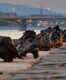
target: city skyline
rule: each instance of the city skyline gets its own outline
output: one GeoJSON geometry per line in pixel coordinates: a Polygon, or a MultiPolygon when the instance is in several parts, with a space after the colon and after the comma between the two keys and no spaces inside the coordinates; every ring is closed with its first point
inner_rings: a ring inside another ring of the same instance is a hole
{"type": "Polygon", "coordinates": [[[10,3],[20,5],[27,5],[37,8],[45,8],[43,9],[51,8],[49,9],[57,11],[61,12],[65,12],[66,14],[66,0],[0,0],[0,3],[10,3]]]}

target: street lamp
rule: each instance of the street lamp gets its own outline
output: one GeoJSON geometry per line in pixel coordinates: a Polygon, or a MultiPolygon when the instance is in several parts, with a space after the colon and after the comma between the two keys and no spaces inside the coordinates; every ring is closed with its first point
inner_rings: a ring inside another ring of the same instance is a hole
{"type": "Polygon", "coordinates": [[[56,11],[54,11],[55,15],[56,18],[56,11]]]}
{"type": "Polygon", "coordinates": [[[12,10],[16,17],[16,8],[12,8],[12,10]]]}
{"type": "Polygon", "coordinates": [[[48,18],[50,16],[50,12],[48,12],[52,9],[48,8],[47,7],[48,13],[48,18]]]}
{"type": "Polygon", "coordinates": [[[53,17],[55,26],[56,24],[57,26],[58,22],[56,19],[56,12],[57,11],[53,10],[53,15],[52,13],[53,17]]]}

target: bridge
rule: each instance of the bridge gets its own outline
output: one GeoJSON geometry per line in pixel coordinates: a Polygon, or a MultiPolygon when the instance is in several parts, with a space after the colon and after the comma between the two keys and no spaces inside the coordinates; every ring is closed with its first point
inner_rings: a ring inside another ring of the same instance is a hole
{"type": "Polygon", "coordinates": [[[30,19],[35,20],[41,19],[45,20],[49,19],[47,20],[66,20],[66,17],[51,17],[39,16],[25,16],[23,17],[19,16],[21,17],[17,16],[0,16],[0,19],[7,19],[5,20],[9,19],[7,20],[11,19],[15,19],[13,20],[21,19],[19,20],[23,19],[27,19],[26,20],[30,19]]]}

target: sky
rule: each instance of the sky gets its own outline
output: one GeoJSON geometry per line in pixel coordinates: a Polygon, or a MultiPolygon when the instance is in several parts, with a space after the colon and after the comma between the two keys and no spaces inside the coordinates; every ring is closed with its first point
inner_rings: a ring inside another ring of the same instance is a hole
{"type": "Polygon", "coordinates": [[[66,14],[66,0],[0,0],[0,3],[4,2],[5,4],[5,2],[8,3],[6,2],[11,3],[21,5],[29,5],[36,8],[40,8],[40,7],[45,9],[50,8],[51,8],[51,10],[62,12],[64,13],[65,12],[66,14]]]}

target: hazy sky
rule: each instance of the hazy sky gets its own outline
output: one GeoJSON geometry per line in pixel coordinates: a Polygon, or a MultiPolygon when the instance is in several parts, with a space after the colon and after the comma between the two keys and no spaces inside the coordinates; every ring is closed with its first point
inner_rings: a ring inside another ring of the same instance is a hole
{"type": "Polygon", "coordinates": [[[51,8],[53,10],[64,12],[66,13],[66,0],[0,0],[0,2],[5,2],[17,4],[24,4],[22,5],[26,4],[24,5],[30,5],[34,7],[38,7],[47,8],[51,8]]]}

